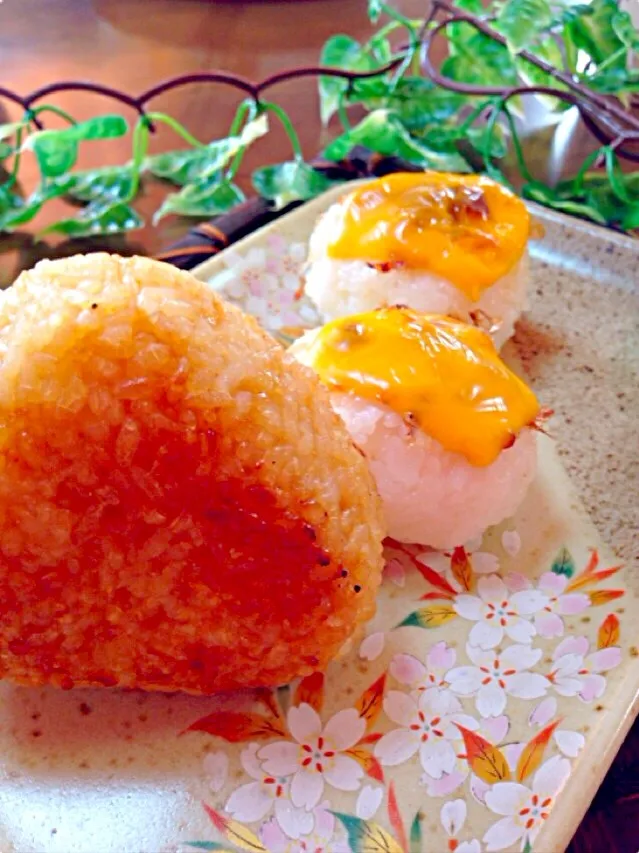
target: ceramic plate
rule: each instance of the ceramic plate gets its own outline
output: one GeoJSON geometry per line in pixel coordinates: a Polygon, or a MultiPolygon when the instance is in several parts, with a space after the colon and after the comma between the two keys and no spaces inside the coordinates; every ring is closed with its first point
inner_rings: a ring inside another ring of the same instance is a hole
{"type": "MultiPolygon", "coordinates": [[[[5,853],[151,853],[192,850],[365,853],[480,853],[499,850],[560,851],[568,842],[632,721],[639,684],[639,633],[636,626],[638,580],[631,564],[637,457],[626,456],[634,447],[637,295],[627,283],[636,273],[637,251],[631,240],[535,209],[547,232],[533,247],[531,309],[509,349],[509,358],[520,356],[544,405],[554,407],[553,439],[541,437],[538,475],[519,514],[480,540],[446,554],[418,548],[389,548],[377,616],[326,672],[281,689],[208,698],[90,690],[58,691],[1,686],[0,716],[0,852],[5,853]],[[589,521],[565,474],[558,456],[562,453],[601,532],[589,521]],[[625,565],[603,541],[616,545],[625,565]]],[[[249,237],[195,271],[228,298],[256,315],[267,328],[314,324],[314,311],[299,295],[307,239],[317,215],[341,192],[338,188],[249,237]]]]}

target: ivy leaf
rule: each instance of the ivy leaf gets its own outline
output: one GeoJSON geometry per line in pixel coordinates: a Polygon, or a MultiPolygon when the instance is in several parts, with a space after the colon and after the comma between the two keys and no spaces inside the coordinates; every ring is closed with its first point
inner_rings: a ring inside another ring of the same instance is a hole
{"type": "Polygon", "coordinates": [[[463,96],[440,87],[425,78],[409,76],[399,81],[393,91],[386,80],[362,81],[368,84],[364,90],[357,81],[353,87],[353,94],[348,101],[361,100],[369,110],[384,108],[391,110],[408,130],[419,134],[427,127],[447,120],[455,114],[464,101],[463,96]]]}
{"type": "MultiPolygon", "coordinates": [[[[508,148],[506,134],[503,127],[497,123],[493,128],[487,151],[488,156],[495,159],[501,159],[506,155],[508,148]]],[[[484,125],[469,128],[466,132],[468,140],[473,147],[483,155],[487,141],[487,135],[488,127],[484,125]]]]}
{"type": "MultiPolygon", "coordinates": [[[[374,59],[365,51],[360,43],[349,36],[342,34],[337,34],[328,39],[323,48],[320,58],[320,66],[337,67],[345,70],[362,71],[373,70],[376,66],[374,59]]],[[[319,78],[320,114],[322,125],[326,126],[337,111],[340,99],[348,89],[348,81],[340,78],[323,76],[319,78]]]]}
{"type": "Polygon", "coordinates": [[[607,220],[594,205],[576,200],[568,199],[563,197],[541,183],[530,183],[523,186],[522,193],[524,197],[561,212],[574,216],[591,220],[602,225],[607,225],[607,220]]]}
{"type": "MultiPolygon", "coordinates": [[[[462,50],[466,42],[479,32],[478,30],[470,24],[462,22],[451,24],[447,29],[450,44],[454,53],[456,49],[462,50]]],[[[481,18],[485,15],[486,11],[481,0],[458,0],[455,4],[456,8],[481,18]]]]}
{"type": "MultiPolygon", "coordinates": [[[[567,32],[578,49],[585,51],[595,63],[599,64],[608,59],[620,49],[624,47],[624,43],[615,31],[613,21],[619,12],[617,0],[593,0],[588,14],[580,14],[570,21],[567,28],[567,32]]],[[[620,56],[607,67],[614,68],[624,68],[626,63],[626,56],[620,56]]]]}
{"type": "Polygon", "coordinates": [[[336,139],[325,149],[324,154],[328,159],[338,161],[344,158],[355,144],[361,144],[378,153],[387,156],[397,156],[423,167],[443,171],[468,172],[469,167],[464,158],[456,152],[441,152],[433,149],[411,136],[396,116],[388,110],[376,110],[365,117],[358,125],[336,139]]]}
{"type": "Polygon", "coordinates": [[[475,33],[463,45],[462,49],[454,50],[448,58],[442,63],[441,71],[443,75],[460,82],[477,83],[488,86],[497,86],[502,88],[517,85],[518,77],[514,59],[506,47],[494,41],[481,33],[475,33]]]}
{"type": "MultiPolygon", "coordinates": [[[[66,193],[69,181],[65,179],[38,187],[26,200],[15,196],[12,204],[0,218],[0,231],[10,232],[31,221],[38,214],[45,203],[66,193]]],[[[2,211],[2,204],[0,200],[0,214],[2,211]]]]}
{"type": "Polygon", "coordinates": [[[96,117],[61,130],[43,130],[32,133],[22,146],[22,150],[31,150],[35,154],[42,176],[48,178],[59,177],[69,170],[76,162],[78,151],[78,145],[80,141],[121,137],[127,133],[128,125],[125,119],[118,115],[106,115],[96,117]]]}
{"type": "Polygon", "coordinates": [[[0,160],[5,159],[13,154],[15,150],[14,145],[10,142],[6,142],[6,140],[11,140],[21,128],[25,126],[25,121],[19,121],[0,125],[0,160]]]}
{"type": "Polygon", "coordinates": [[[211,182],[241,148],[250,144],[268,132],[268,117],[264,114],[247,123],[241,134],[214,141],[201,148],[184,149],[163,153],[146,158],[143,169],[158,177],[181,186],[198,183],[211,182]]]}
{"type": "Polygon", "coordinates": [[[111,235],[130,231],[143,226],[143,221],[134,209],[128,205],[118,202],[96,200],[81,210],[78,216],[61,220],[44,229],[43,233],[55,232],[74,238],[102,235],[111,235]]]}
{"type": "Polygon", "coordinates": [[[199,217],[211,217],[225,212],[237,204],[245,200],[245,196],[239,187],[227,181],[215,183],[205,181],[187,185],[178,192],[169,194],[153,218],[154,224],[168,214],[199,217]]]}
{"type": "Polygon", "coordinates": [[[124,166],[106,167],[71,173],[68,177],[69,181],[65,194],[78,201],[91,202],[95,200],[124,201],[130,197],[133,186],[133,168],[129,165],[124,166]]]}
{"type": "Polygon", "coordinates": [[[295,200],[308,200],[323,192],[336,183],[320,173],[314,170],[312,166],[302,161],[290,161],[279,164],[263,167],[255,171],[252,176],[252,183],[257,192],[263,197],[273,201],[277,210],[295,200]]]}
{"type": "Polygon", "coordinates": [[[369,19],[372,23],[376,23],[380,17],[384,10],[384,4],[379,0],[368,0],[368,15],[369,19]]]}
{"type": "Polygon", "coordinates": [[[629,13],[624,11],[618,11],[611,17],[611,24],[614,32],[621,41],[630,49],[634,51],[639,51],[639,33],[635,27],[629,13]]]}
{"type": "MultiPolygon", "coordinates": [[[[564,84],[554,78],[542,69],[525,59],[518,56],[515,61],[517,69],[523,81],[528,85],[534,85],[551,86],[555,88],[565,88],[564,84]]],[[[540,42],[529,49],[534,54],[556,68],[562,68],[562,52],[556,40],[551,37],[540,42]]],[[[557,102],[558,106],[563,102],[557,102]]]]}
{"type": "Polygon", "coordinates": [[[506,0],[496,19],[495,26],[506,38],[510,49],[514,54],[533,44],[539,34],[549,28],[553,19],[551,8],[548,0],[506,0]]]}

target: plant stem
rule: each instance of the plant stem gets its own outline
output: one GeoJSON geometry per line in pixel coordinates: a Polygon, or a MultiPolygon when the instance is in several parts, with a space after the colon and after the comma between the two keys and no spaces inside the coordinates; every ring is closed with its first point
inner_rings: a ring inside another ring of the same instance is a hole
{"type": "Polygon", "coordinates": [[[76,121],[71,115],[61,108],[51,105],[42,105],[29,111],[31,116],[36,116],[44,112],[48,112],[58,116],[72,125],[78,124],[76,121]]]}
{"type": "Polygon", "coordinates": [[[238,134],[241,128],[247,113],[249,114],[249,120],[255,117],[256,113],[259,111],[254,101],[247,99],[240,103],[237,109],[229,131],[229,136],[234,136],[238,134]]]}
{"type": "Polygon", "coordinates": [[[13,162],[11,172],[4,186],[10,189],[12,187],[16,184],[22,152],[21,151],[21,146],[24,127],[20,127],[16,132],[15,137],[16,144],[13,162]]]}
{"type": "Polygon", "coordinates": [[[148,116],[141,116],[137,122],[133,132],[132,151],[132,177],[131,188],[127,198],[123,200],[123,203],[129,203],[136,195],[138,191],[140,183],[140,175],[142,164],[144,160],[148,146],[149,134],[149,121],[159,120],[159,114],[152,114],[148,116]]]}
{"type": "Polygon", "coordinates": [[[525,181],[530,183],[533,182],[533,178],[528,169],[525,159],[521,143],[518,136],[514,120],[507,106],[503,103],[501,109],[506,116],[510,131],[514,150],[520,172],[525,181]]]}
{"type": "Polygon", "coordinates": [[[298,135],[293,125],[286,112],[278,105],[272,102],[263,102],[262,105],[266,110],[276,115],[283,127],[289,139],[294,156],[296,160],[303,160],[303,154],[298,135]]]}
{"type": "Polygon", "coordinates": [[[337,110],[339,119],[342,125],[344,131],[347,132],[352,129],[352,125],[349,118],[344,100],[345,93],[344,92],[340,94],[338,101],[337,110]]]}
{"type": "MultiPolygon", "coordinates": [[[[195,148],[204,148],[206,144],[201,142],[195,137],[179,122],[172,117],[163,113],[157,112],[146,113],[147,127],[148,130],[148,122],[164,123],[183,139],[195,148]]],[[[141,118],[138,123],[138,127],[142,120],[141,118]]]]}

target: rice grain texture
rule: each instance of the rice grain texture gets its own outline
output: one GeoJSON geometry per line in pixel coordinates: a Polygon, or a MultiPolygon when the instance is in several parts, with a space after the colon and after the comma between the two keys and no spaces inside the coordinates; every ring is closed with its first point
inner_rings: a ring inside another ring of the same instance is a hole
{"type": "Polygon", "coordinates": [[[250,319],[186,273],[151,260],[98,254],[40,263],[0,296],[0,676],[25,684],[98,685],[205,693],[249,686],[276,685],[325,667],[358,625],[372,616],[382,568],[380,506],[368,467],[330,406],[327,390],[250,319]]]}

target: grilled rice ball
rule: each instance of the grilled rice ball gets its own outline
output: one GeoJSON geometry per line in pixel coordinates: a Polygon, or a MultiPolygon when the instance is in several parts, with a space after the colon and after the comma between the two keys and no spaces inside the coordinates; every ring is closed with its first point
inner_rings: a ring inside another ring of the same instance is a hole
{"type": "Polygon", "coordinates": [[[149,259],[96,254],[40,263],[0,296],[0,645],[0,675],[23,684],[53,684],[64,688],[99,685],[199,693],[282,683],[325,667],[360,623],[372,616],[381,573],[381,512],[372,479],[318,380],[239,310],[227,304],[190,275],[149,259]]]}

